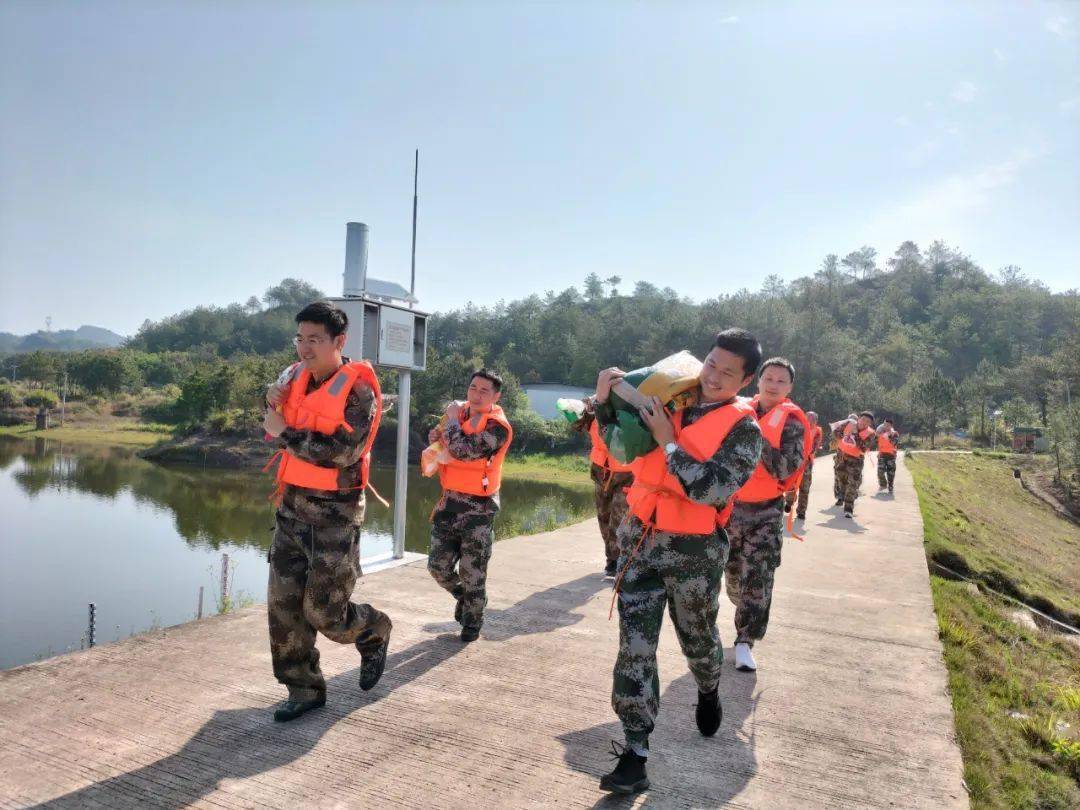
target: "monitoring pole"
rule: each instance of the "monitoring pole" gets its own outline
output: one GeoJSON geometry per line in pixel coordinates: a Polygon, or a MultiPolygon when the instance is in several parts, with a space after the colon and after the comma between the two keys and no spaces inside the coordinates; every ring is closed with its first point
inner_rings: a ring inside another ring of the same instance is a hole
{"type": "MultiPolygon", "coordinates": [[[[397,446],[395,473],[393,552],[395,560],[404,558],[409,438],[410,407],[411,391],[411,370],[400,370],[399,375],[397,446]]],[[[415,272],[418,193],[418,148],[415,153],[414,172],[414,190],[412,224],[411,270],[409,308],[413,307],[415,295],[415,272]]]]}

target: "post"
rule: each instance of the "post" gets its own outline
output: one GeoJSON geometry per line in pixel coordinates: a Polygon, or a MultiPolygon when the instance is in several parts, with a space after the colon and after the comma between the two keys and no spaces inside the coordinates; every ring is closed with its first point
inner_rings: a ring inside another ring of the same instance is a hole
{"type": "Polygon", "coordinates": [[[94,647],[96,642],[95,634],[96,632],[96,608],[95,603],[89,603],[88,608],[88,627],[87,634],[88,648],[94,647]]]}
{"type": "Polygon", "coordinates": [[[199,589],[198,598],[196,619],[201,619],[203,616],[203,608],[204,586],[200,585],[199,589]]]}
{"type": "Polygon", "coordinates": [[[409,439],[409,417],[411,390],[411,371],[402,369],[399,374],[397,449],[395,467],[393,552],[394,559],[404,558],[409,439]]]}
{"type": "Polygon", "coordinates": [[[63,379],[61,395],[61,405],[60,426],[63,427],[65,422],[66,402],[66,398],[68,387],[68,373],[66,368],[63,373],[63,379]]]}
{"type": "Polygon", "coordinates": [[[227,603],[229,591],[229,556],[226,552],[222,554],[221,573],[221,610],[224,611],[227,609],[227,603]]]}

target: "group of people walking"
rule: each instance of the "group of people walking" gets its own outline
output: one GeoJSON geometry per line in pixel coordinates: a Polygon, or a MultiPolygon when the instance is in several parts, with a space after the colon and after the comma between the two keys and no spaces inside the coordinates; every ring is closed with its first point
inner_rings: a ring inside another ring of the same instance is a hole
{"type": "MultiPolygon", "coordinates": [[[[718,691],[723,655],[717,623],[721,580],[735,610],[735,666],[743,672],[757,669],[752,649],[767,631],[776,568],[780,563],[786,511],[805,519],[814,456],[824,440],[816,416],[792,402],[796,368],[781,356],[763,361],[760,343],[745,329],[728,329],[717,334],[686,405],[672,413],[655,397],[638,412],[656,447],[627,465],[614,458],[603,441],[603,429],[617,420],[609,393],[625,374],[617,367],[602,370],[577,427],[591,436],[591,471],[606,559],[605,574],[614,580],[619,616],[619,646],[613,672],[612,705],[622,725],[625,744],[616,744],[617,764],[600,782],[601,789],[631,794],[649,787],[645,767],[660,703],[656,651],[664,611],[668,612],[698,688],[696,723],[702,735],[715,735],[723,715],[718,691]],[[756,382],[756,395],[746,400],[738,392],[756,382]]],[[[298,361],[268,389],[264,429],[278,447],[278,506],[271,550],[268,601],[270,644],[275,677],[288,688],[288,697],[274,712],[275,721],[289,721],[325,704],[326,687],[315,642],[317,632],[360,651],[360,688],[371,690],[383,675],[392,627],[390,617],[370,605],[351,602],[359,568],[359,531],[364,517],[372,443],[382,415],[382,395],[371,365],[342,356],[348,324],[345,313],[328,302],[315,302],[296,315],[298,361]]],[[[428,569],[435,581],[452,596],[462,643],[476,641],[482,626],[503,462],[512,442],[513,428],[499,405],[502,379],[483,368],[470,377],[465,402],[453,402],[428,438],[447,450],[438,470],[442,493],[432,512],[428,569]]],[[[880,480],[892,490],[897,433],[872,429],[873,415],[865,412],[829,426],[837,442],[837,498],[851,517],[866,450],[877,441],[880,480]],[[879,460],[891,447],[892,463],[879,460]]]]}

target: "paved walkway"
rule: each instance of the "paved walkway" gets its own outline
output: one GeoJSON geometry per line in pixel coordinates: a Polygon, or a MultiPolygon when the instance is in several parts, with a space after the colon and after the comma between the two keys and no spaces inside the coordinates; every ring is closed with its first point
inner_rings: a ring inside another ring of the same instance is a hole
{"type": "Polygon", "coordinates": [[[264,607],[257,607],[0,673],[0,807],[148,807],[527,807],[945,807],[967,805],[922,548],[922,526],[910,477],[900,463],[895,498],[875,496],[871,458],[854,522],[831,507],[831,459],[817,462],[806,543],[789,542],[784,550],[768,638],[757,646],[758,673],[737,673],[731,666],[732,609],[723,596],[719,627],[729,645],[721,689],[726,716],[716,738],[702,739],[693,723],[696,692],[669,625],[661,639],[662,705],[649,766],[653,789],[633,800],[607,798],[597,790],[598,777],[609,768],[608,741],[621,735],[608,702],[618,623],[606,620],[611,591],[600,575],[603,548],[593,522],[498,544],[491,568],[489,613],[481,641],[465,647],[457,640],[451,601],[418,562],[367,577],[360,594],[392,615],[395,627],[385,679],[370,694],[359,691],[357,652],[319,639],[331,693],[327,707],[289,724],[272,724],[268,710],[284,693],[271,676],[264,607]]]}

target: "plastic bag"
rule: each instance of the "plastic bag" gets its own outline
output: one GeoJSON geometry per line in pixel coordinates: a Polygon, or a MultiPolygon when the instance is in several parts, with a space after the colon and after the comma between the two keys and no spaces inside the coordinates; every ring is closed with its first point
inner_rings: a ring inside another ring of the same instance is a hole
{"type": "MultiPolygon", "coordinates": [[[[421,474],[425,477],[432,477],[438,473],[439,467],[448,463],[451,459],[448,449],[440,438],[434,442],[422,451],[420,461],[421,474]]],[[[448,418],[445,414],[440,420],[437,427],[441,434],[447,424],[448,418]]]]}
{"type": "Polygon", "coordinates": [[[559,398],[556,403],[556,407],[560,414],[565,418],[567,422],[573,425],[579,421],[585,412],[585,404],[581,399],[559,398]]]}
{"type": "Polygon", "coordinates": [[[621,463],[628,463],[649,452],[657,446],[652,434],[641,419],[637,408],[648,403],[651,397],[658,397],[670,413],[679,410],[696,401],[698,379],[703,363],[685,350],[668,357],[651,366],[631,371],[618,383],[612,387],[610,402],[615,411],[616,423],[604,427],[604,441],[612,455],[621,463]]]}

